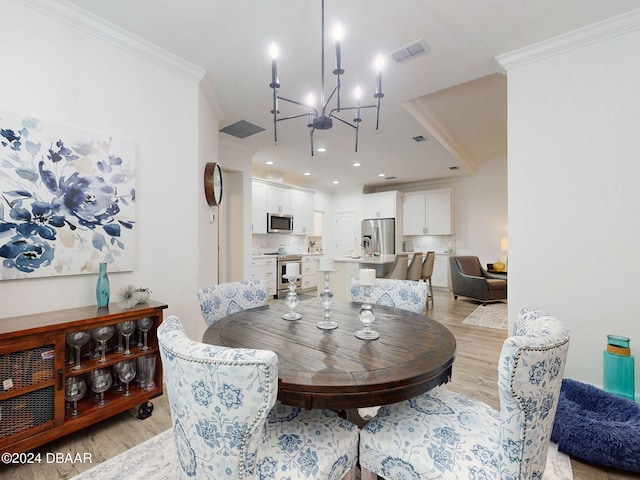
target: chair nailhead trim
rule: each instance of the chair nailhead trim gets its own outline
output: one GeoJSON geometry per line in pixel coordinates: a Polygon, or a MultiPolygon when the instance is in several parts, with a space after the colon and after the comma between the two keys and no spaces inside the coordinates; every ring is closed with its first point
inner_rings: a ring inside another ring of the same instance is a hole
{"type": "MultiPolygon", "coordinates": [[[[524,448],[526,444],[527,434],[527,421],[528,413],[523,399],[520,395],[516,394],[513,385],[515,374],[522,352],[527,351],[546,351],[559,348],[565,345],[569,342],[569,338],[565,338],[564,340],[555,344],[544,347],[523,347],[519,348],[514,355],[514,365],[511,371],[510,382],[510,390],[512,395],[516,400],[524,414],[522,443],[520,451],[520,457],[522,457],[524,448]]],[[[519,470],[519,478],[522,472],[519,470]]]]}

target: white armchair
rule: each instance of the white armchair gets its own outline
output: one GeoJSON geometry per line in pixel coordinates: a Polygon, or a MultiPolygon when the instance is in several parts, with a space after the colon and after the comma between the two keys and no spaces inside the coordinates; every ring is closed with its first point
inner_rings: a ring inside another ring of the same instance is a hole
{"type": "Polygon", "coordinates": [[[569,332],[558,320],[530,307],[521,308],[512,336],[504,341],[498,375],[500,412],[481,402],[439,387],[408,401],[382,407],[375,418],[360,432],[360,460],[363,480],[373,478],[375,474],[388,479],[406,478],[421,479],[530,479],[541,478],[546,464],[546,455],[554,420],[569,342],[569,332]]]}
{"type": "MultiPolygon", "coordinates": [[[[378,278],[376,287],[372,288],[371,295],[371,303],[379,305],[388,306],[420,314],[424,312],[427,296],[427,284],[424,282],[418,282],[407,280],[384,279],[378,278]]],[[[352,279],[351,290],[351,301],[358,302],[364,302],[364,294],[356,279],[352,279]]]]}
{"type": "Polygon", "coordinates": [[[198,297],[200,304],[202,316],[207,324],[209,326],[224,317],[240,311],[265,305],[267,301],[267,284],[265,280],[245,280],[242,281],[226,283],[203,288],[198,291],[198,297]]]}
{"type": "Polygon", "coordinates": [[[353,475],[357,458],[358,428],[330,411],[318,410],[306,411],[276,403],[278,381],[277,356],[271,351],[230,348],[203,344],[188,339],[178,318],[170,315],[158,328],[158,338],[171,414],[178,459],[177,479],[246,479],[250,478],[289,479],[327,479],[336,480],[353,475]]]}

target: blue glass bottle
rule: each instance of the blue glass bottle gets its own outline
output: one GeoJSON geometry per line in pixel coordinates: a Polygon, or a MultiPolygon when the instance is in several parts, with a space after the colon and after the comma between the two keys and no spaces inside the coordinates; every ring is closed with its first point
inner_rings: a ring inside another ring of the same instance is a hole
{"type": "Polygon", "coordinates": [[[110,294],[110,287],[109,280],[107,274],[107,263],[99,263],[99,273],[96,286],[96,291],[97,307],[104,307],[108,306],[109,302],[110,294]]]}

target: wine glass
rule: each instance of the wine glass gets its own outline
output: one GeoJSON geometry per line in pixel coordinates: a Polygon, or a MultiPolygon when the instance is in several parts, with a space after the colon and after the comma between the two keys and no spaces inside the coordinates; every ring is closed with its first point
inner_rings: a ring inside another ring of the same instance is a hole
{"type": "Polygon", "coordinates": [[[71,347],[75,348],[76,354],[76,364],[70,369],[75,371],[80,369],[84,367],[80,364],[80,353],[81,347],[87,343],[90,339],[90,333],[87,331],[79,331],[75,332],[71,332],[66,335],[66,343],[71,347]]]}
{"type": "Polygon", "coordinates": [[[69,402],[73,402],[73,409],[71,414],[72,418],[78,415],[77,404],[78,400],[82,399],[86,392],[86,385],[84,381],[81,377],[68,377],[66,381],[65,390],[65,399],[69,402]]]}
{"type": "Polygon", "coordinates": [[[122,395],[126,397],[132,395],[132,393],[129,389],[129,384],[135,377],[136,373],[135,362],[131,360],[120,362],[120,366],[118,369],[119,378],[125,385],[125,393],[122,395]]]}
{"type": "Polygon", "coordinates": [[[130,338],[133,333],[135,329],[135,321],[125,321],[117,325],[118,330],[125,338],[125,350],[122,356],[130,356],[132,353],[130,349],[130,338]]]}
{"type": "Polygon", "coordinates": [[[124,387],[120,381],[119,380],[119,371],[121,367],[122,362],[118,362],[112,366],[113,385],[115,391],[120,392],[124,391],[124,387]]]}
{"type": "Polygon", "coordinates": [[[105,356],[106,350],[106,343],[113,335],[115,329],[111,326],[102,326],[100,327],[94,328],[91,332],[92,337],[99,342],[99,348],[101,351],[101,358],[95,363],[105,363],[107,360],[105,356]]]}
{"type": "Polygon", "coordinates": [[[148,317],[144,317],[137,321],[138,328],[143,332],[144,338],[144,342],[141,350],[145,351],[150,349],[147,343],[148,331],[152,328],[153,324],[152,318],[148,317]]]}
{"type": "Polygon", "coordinates": [[[97,404],[99,406],[104,406],[106,403],[104,399],[104,392],[110,388],[112,384],[112,379],[111,375],[108,370],[104,369],[98,369],[90,372],[90,376],[91,386],[92,391],[99,394],[99,400],[97,404]]]}

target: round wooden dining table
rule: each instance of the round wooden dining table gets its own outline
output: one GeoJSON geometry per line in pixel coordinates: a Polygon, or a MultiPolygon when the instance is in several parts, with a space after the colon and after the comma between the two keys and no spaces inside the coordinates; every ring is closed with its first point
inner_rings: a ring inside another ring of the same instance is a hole
{"type": "Polygon", "coordinates": [[[377,340],[361,340],[353,334],[362,327],[358,314],[361,303],[334,301],[331,310],[331,319],[339,324],[337,329],[321,330],[315,325],[324,319],[322,307],[318,298],[301,301],[295,310],[303,315],[298,321],[287,321],[281,317],[290,310],[284,301],[275,301],[265,306],[242,311],[223,318],[208,328],[203,335],[203,343],[229,347],[259,349],[274,351],[278,358],[278,398],[282,403],[309,409],[315,408],[345,410],[389,404],[412,398],[450,380],[457,342],[451,332],[441,324],[422,315],[374,304],[375,319],[372,328],[381,334],[377,340]]]}

